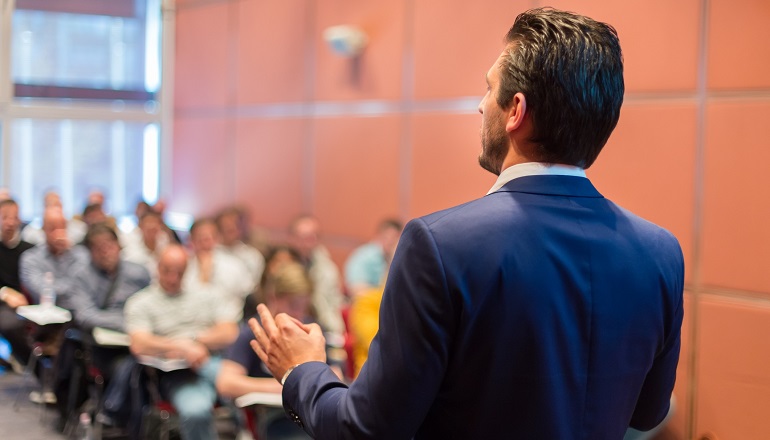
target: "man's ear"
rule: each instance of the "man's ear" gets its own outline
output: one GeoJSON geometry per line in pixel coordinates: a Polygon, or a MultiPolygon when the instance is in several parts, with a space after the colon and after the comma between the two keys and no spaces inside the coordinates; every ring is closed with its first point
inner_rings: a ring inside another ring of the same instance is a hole
{"type": "Polygon", "coordinates": [[[511,105],[507,112],[508,116],[506,123],[506,131],[510,133],[520,128],[522,125],[525,119],[527,108],[526,103],[526,99],[523,93],[519,92],[514,95],[511,105]]]}

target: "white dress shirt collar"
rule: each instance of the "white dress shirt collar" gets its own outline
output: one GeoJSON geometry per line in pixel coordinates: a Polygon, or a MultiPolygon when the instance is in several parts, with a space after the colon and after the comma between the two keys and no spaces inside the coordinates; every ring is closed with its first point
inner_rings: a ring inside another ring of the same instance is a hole
{"type": "Polygon", "coordinates": [[[494,193],[510,181],[520,177],[536,175],[559,175],[581,177],[586,178],[585,170],[579,167],[566,165],[536,162],[528,162],[511,166],[502,171],[492,188],[486,194],[494,193]]]}

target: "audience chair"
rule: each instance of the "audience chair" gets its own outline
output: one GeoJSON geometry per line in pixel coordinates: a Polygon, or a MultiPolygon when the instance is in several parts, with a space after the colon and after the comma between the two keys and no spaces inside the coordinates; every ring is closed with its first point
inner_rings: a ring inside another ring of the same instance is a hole
{"type": "Polygon", "coordinates": [[[73,363],[68,385],[67,400],[62,407],[65,423],[63,431],[66,436],[70,437],[76,433],[81,414],[85,412],[89,414],[93,429],[92,433],[94,440],[98,440],[102,438],[104,430],[103,400],[106,381],[104,373],[94,361],[94,352],[96,344],[91,336],[76,328],[70,328],[65,334],[65,343],[74,344],[73,363]]]}
{"type": "Polygon", "coordinates": [[[133,393],[133,411],[135,420],[139,422],[130,433],[132,438],[139,439],[157,438],[161,440],[169,440],[173,434],[178,437],[178,428],[174,425],[178,424],[176,412],[172,404],[161,397],[158,373],[157,369],[146,365],[138,364],[132,374],[131,382],[133,393]]]}
{"type": "Polygon", "coordinates": [[[39,325],[31,321],[29,327],[34,339],[32,351],[24,369],[22,383],[15,397],[13,408],[18,411],[23,397],[38,387],[40,396],[39,403],[41,410],[41,421],[45,420],[46,412],[44,407],[48,404],[55,404],[56,400],[49,400],[48,397],[52,391],[54,368],[54,363],[67,326],[60,324],[39,325]],[[31,387],[30,382],[35,380],[37,370],[39,373],[39,384],[31,387]]]}
{"type": "Polygon", "coordinates": [[[345,329],[343,345],[343,349],[345,354],[344,371],[345,376],[350,380],[355,379],[355,361],[353,348],[355,341],[355,337],[350,328],[349,319],[350,311],[350,307],[349,305],[342,308],[341,312],[345,329]]]}

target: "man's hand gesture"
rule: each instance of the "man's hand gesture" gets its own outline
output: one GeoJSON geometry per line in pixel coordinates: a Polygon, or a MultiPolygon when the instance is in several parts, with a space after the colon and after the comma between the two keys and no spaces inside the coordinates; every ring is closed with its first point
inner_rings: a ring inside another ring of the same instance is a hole
{"type": "Polygon", "coordinates": [[[262,325],[255,318],[249,319],[249,325],[256,338],[251,343],[252,348],[265,364],[276,379],[280,381],[288,370],[292,367],[306,362],[317,361],[326,362],[325,339],[320,327],[316,324],[306,325],[284,313],[277,314],[274,318],[265,305],[260,304],[257,309],[262,325]]]}

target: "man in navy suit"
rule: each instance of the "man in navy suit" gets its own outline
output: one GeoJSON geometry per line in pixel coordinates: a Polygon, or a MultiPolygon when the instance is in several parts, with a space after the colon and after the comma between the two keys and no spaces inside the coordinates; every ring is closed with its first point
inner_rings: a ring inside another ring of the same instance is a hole
{"type": "Polygon", "coordinates": [[[580,16],[551,9],[536,9],[520,15],[506,37],[506,47],[487,74],[488,91],[480,104],[482,149],[478,162],[499,178],[486,197],[409,222],[394,257],[381,308],[379,330],[360,375],[348,388],[324,364],[324,339],[318,326],[305,326],[282,314],[274,318],[260,305],[261,324],[250,322],[256,338],[251,345],[284,386],[283,396],[286,413],[315,438],[435,438],[622,439],[629,427],[644,431],[659,425],[667,413],[679,355],[684,267],[679,243],[669,232],[630,213],[601,196],[583,172],[593,163],[618,121],[624,91],[622,57],[616,33],[611,26],[580,16]]]}

